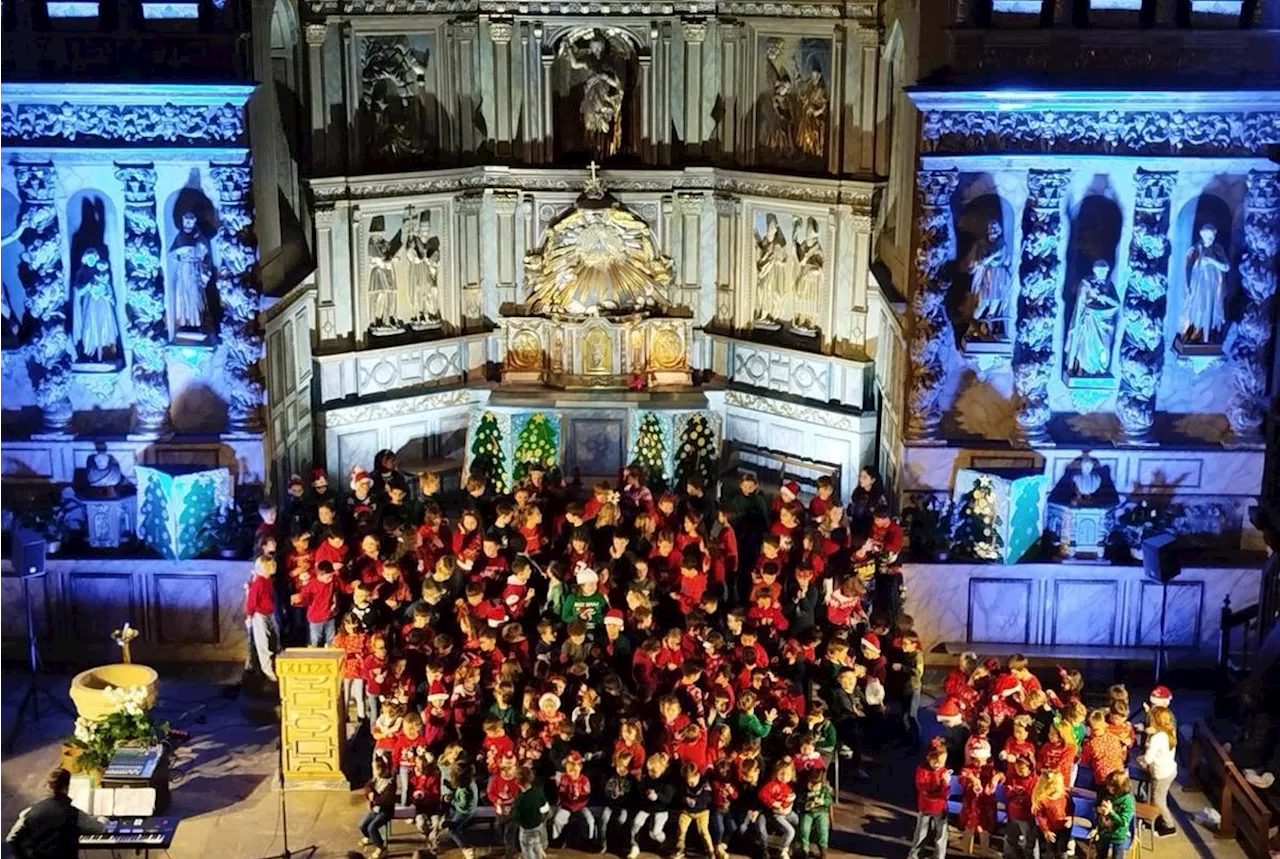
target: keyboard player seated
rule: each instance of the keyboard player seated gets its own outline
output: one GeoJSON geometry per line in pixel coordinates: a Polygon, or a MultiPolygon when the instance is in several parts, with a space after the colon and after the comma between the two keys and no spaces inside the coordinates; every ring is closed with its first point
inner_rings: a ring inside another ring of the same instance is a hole
{"type": "Polygon", "coordinates": [[[5,839],[12,849],[15,859],[77,859],[80,836],[104,832],[104,823],[72,805],[69,795],[71,773],[62,767],[52,770],[46,782],[52,795],[23,810],[5,839]]]}

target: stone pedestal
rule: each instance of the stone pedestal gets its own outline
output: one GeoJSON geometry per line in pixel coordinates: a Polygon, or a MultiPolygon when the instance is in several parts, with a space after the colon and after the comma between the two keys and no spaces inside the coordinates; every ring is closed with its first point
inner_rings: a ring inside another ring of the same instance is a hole
{"type": "Polygon", "coordinates": [[[281,723],[283,755],[283,781],[286,789],[327,789],[347,791],[351,788],[344,773],[345,739],[345,713],[341,693],[341,667],[345,656],[339,648],[289,648],[277,655],[276,668],[280,683],[281,723]]]}
{"type": "Polygon", "coordinates": [[[1096,560],[1103,557],[1107,538],[1113,523],[1113,512],[1111,507],[1075,507],[1050,500],[1047,506],[1046,517],[1046,529],[1057,536],[1061,556],[1069,559],[1084,560],[1096,560]]]}
{"type": "Polygon", "coordinates": [[[137,497],[130,487],[129,494],[107,499],[79,498],[85,509],[87,528],[87,543],[94,548],[115,548],[119,546],[124,535],[134,533],[136,529],[137,505],[137,497]]]}

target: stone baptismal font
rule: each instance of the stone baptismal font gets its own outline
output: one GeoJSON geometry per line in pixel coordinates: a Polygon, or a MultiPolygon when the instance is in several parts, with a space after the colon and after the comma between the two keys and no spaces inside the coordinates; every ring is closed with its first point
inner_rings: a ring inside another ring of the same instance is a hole
{"type": "Polygon", "coordinates": [[[668,295],[674,262],[660,253],[649,224],[605,192],[593,166],[585,189],[573,207],[547,228],[542,245],[525,256],[524,304],[504,304],[499,324],[504,333],[503,382],[532,383],[555,387],[638,388],[690,385],[689,345],[693,326],[692,314],[672,306],[668,295]]]}

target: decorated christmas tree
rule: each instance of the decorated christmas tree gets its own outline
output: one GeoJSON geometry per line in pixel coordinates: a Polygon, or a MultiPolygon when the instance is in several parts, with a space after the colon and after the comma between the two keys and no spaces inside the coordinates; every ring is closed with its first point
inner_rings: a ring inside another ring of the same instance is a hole
{"type": "Polygon", "coordinates": [[[633,464],[642,469],[650,489],[657,492],[665,491],[667,479],[666,466],[666,447],[660,422],[653,412],[645,412],[642,418],[638,430],[633,464]]]}
{"type": "Polygon", "coordinates": [[[494,414],[486,410],[480,418],[471,446],[472,458],[470,468],[472,473],[485,476],[489,481],[492,489],[498,492],[506,492],[506,467],[502,444],[501,432],[494,414]]]}
{"type": "Polygon", "coordinates": [[[972,489],[962,495],[960,507],[956,514],[953,536],[952,557],[958,559],[985,561],[995,561],[1001,558],[1004,541],[1000,534],[1001,519],[997,513],[995,491],[990,477],[980,476],[974,480],[972,489]]]}
{"type": "Polygon", "coordinates": [[[533,413],[520,430],[514,455],[514,480],[522,481],[532,465],[537,465],[547,468],[556,465],[558,457],[558,444],[556,428],[544,413],[533,413]]]}
{"type": "Polygon", "coordinates": [[[709,491],[712,484],[713,474],[715,467],[715,439],[714,432],[707,418],[701,414],[694,414],[689,419],[681,432],[676,454],[675,471],[677,485],[682,487],[690,477],[699,476],[709,491]]]}

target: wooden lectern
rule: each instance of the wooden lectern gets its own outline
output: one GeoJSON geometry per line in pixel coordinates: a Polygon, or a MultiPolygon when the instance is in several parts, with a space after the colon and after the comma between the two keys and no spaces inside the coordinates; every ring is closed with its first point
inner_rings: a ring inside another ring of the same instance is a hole
{"type": "Polygon", "coordinates": [[[288,648],[276,657],[276,670],[279,680],[282,725],[283,781],[286,788],[350,790],[344,771],[346,709],[341,694],[341,670],[344,659],[343,650],[332,648],[288,648]]]}

